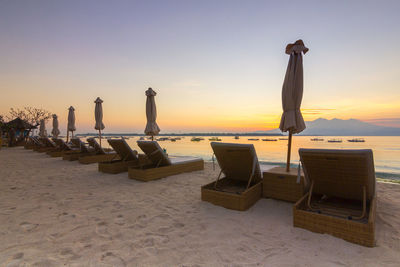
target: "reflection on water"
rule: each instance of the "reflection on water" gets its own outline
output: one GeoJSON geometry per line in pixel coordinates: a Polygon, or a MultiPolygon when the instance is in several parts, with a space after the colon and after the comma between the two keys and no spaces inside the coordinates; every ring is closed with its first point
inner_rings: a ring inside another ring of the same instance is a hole
{"type": "MultiPolygon", "coordinates": [[[[375,168],[377,172],[394,173],[400,177],[400,137],[383,137],[371,136],[362,137],[358,136],[354,137],[337,137],[333,136],[325,137],[317,137],[325,140],[323,141],[310,141],[314,137],[306,136],[294,136],[292,144],[292,153],[291,162],[298,165],[299,157],[297,152],[299,148],[313,148],[336,149],[372,149],[374,153],[375,168]],[[348,142],[348,140],[354,138],[364,138],[366,142],[348,142]],[[331,143],[326,141],[329,139],[342,139],[342,143],[331,143]]],[[[284,164],[286,160],[287,146],[287,140],[282,140],[277,137],[278,141],[262,141],[263,137],[259,136],[255,137],[247,136],[241,136],[239,140],[232,136],[219,137],[224,142],[235,143],[254,144],[260,162],[274,165],[280,164],[284,164]],[[253,138],[260,139],[257,141],[247,140],[253,138]]],[[[212,159],[212,150],[210,144],[209,137],[203,136],[204,140],[195,142],[191,141],[192,136],[186,136],[174,142],[169,140],[163,141],[159,141],[160,146],[166,149],[168,154],[173,155],[186,155],[202,157],[203,159],[208,161],[212,159]]],[[[140,151],[136,143],[140,137],[134,136],[129,136],[126,140],[129,145],[135,150],[140,151]]],[[[108,143],[103,140],[104,147],[108,147],[108,143]]]]}

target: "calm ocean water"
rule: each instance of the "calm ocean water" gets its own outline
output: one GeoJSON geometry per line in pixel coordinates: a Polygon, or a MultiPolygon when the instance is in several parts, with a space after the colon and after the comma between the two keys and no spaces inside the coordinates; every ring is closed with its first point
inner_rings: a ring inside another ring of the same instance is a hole
{"type": "MultiPolygon", "coordinates": [[[[400,137],[367,136],[363,137],[357,136],[357,138],[364,138],[366,142],[360,143],[353,143],[346,141],[354,137],[333,137],[335,136],[324,137],[318,136],[325,141],[311,141],[311,136],[294,136],[293,140],[291,161],[295,167],[299,163],[298,148],[305,148],[345,149],[372,149],[374,154],[375,169],[377,173],[377,177],[395,179],[400,179],[400,137]],[[342,139],[343,143],[330,143],[326,141],[329,139],[342,139]]],[[[219,137],[224,142],[254,144],[259,160],[261,164],[276,165],[284,165],[286,161],[287,145],[288,140],[279,140],[280,137],[242,136],[237,140],[232,136],[225,137],[219,137]],[[278,141],[262,141],[263,138],[269,138],[278,139],[278,141]],[[249,138],[259,138],[259,141],[250,141],[249,138]]],[[[169,140],[163,141],[159,141],[160,146],[166,149],[168,154],[173,155],[187,155],[200,157],[207,161],[212,161],[212,151],[209,140],[210,136],[203,136],[204,140],[194,143],[189,135],[175,142],[169,140]]],[[[140,151],[136,143],[139,137],[135,136],[129,136],[126,140],[133,149],[140,151]]],[[[108,148],[108,143],[103,139],[104,146],[108,148]]]]}

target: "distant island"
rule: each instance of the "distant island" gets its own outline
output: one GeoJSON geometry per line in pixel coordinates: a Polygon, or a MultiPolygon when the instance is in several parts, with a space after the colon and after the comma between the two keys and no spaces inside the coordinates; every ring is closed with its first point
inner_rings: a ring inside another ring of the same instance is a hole
{"type": "MultiPolygon", "coordinates": [[[[400,136],[400,128],[380,126],[368,123],[355,119],[341,120],[343,119],[331,119],[331,120],[320,118],[313,121],[306,121],[306,129],[298,135],[311,136],[400,136]]],[[[267,134],[271,134],[278,133],[281,131],[278,129],[267,131],[257,131],[256,133],[260,134],[262,133],[267,134]]]]}

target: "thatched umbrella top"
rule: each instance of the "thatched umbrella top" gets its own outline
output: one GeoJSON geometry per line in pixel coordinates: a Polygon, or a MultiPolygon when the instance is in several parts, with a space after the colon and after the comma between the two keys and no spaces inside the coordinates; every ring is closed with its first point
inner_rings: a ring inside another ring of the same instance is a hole
{"type": "Polygon", "coordinates": [[[32,125],[18,117],[18,118],[15,119],[3,124],[3,128],[7,128],[10,129],[12,128],[16,130],[34,129],[38,128],[37,127],[32,125]]]}

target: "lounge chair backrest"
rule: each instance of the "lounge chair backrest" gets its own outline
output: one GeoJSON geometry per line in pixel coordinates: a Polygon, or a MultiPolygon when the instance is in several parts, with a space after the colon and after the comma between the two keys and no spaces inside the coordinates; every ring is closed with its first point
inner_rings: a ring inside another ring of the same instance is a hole
{"type": "Polygon", "coordinates": [[[104,150],[95,139],[95,138],[91,137],[93,138],[87,138],[87,140],[89,144],[89,146],[93,147],[95,150],[96,154],[101,154],[103,155],[107,153],[104,150]]]}
{"type": "Polygon", "coordinates": [[[81,139],[77,138],[72,138],[71,141],[72,142],[74,146],[79,147],[80,151],[84,153],[88,153],[89,151],[86,145],[81,139]]]}
{"type": "Polygon", "coordinates": [[[367,199],[371,200],[375,193],[375,185],[376,183],[373,156],[373,152],[369,149],[361,150],[341,150],[319,149],[299,149],[299,153],[306,179],[310,182],[314,182],[313,193],[350,199],[359,200],[363,200],[363,186],[366,186],[367,199]]]}
{"type": "Polygon", "coordinates": [[[146,155],[149,160],[153,163],[153,165],[158,167],[171,165],[171,161],[170,160],[163,150],[159,145],[157,141],[150,141],[138,140],[137,143],[138,145],[141,149],[146,155]]]}
{"type": "Polygon", "coordinates": [[[43,145],[36,136],[32,136],[34,137],[30,137],[33,142],[36,146],[43,146],[43,145]]]}
{"type": "Polygon", "coordinates": [[[239,144],[231,143],[211,142],[211,146],[213,150],[218,163],[222,171],[225,175],[225,177],[236,180],[249,181],[250,177],[253,176],[252,181],[257,182],[261,180],[261,173],[259,164],[257,156],[253,144],[239,144]]]}
{"type": "Polygon", "coordinates": [[[138,160],[137,151],[131,149],[124,139],[109,139],[107,140],[111,147],[112,147],[122,160],[127,161],[133,161],[138,160]]]}
{"type": "Polygon", "coordinates": [[[70,151],[68,150],[72,150],[72,148],[63,140],[59,138],[53,139],[53,141],[58,145],[60,149],[70,151]]]}
{"type": "Polygon", "coordinates": [[[45,146],[53,148],[57,147],[56,146],[53,141],[52,141],[47,137],[43,137],[40,139],[45,145],[45,146]]]}

